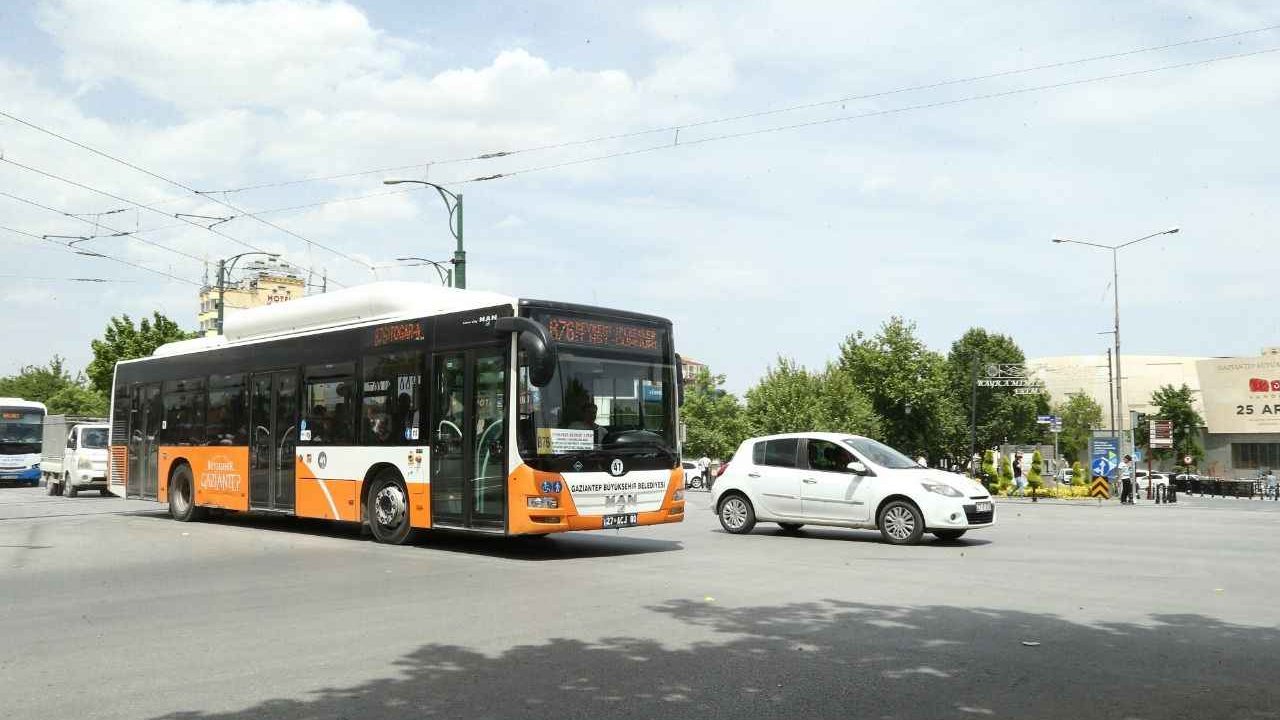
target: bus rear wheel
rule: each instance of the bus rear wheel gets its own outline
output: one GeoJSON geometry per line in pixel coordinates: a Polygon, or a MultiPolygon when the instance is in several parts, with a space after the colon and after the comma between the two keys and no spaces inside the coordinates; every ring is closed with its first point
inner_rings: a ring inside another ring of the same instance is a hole
{"type": "Polygon", "coordinates": [[[203,509],[198,507],[194,502],[192,473],[189,465],[181,464],[173,471],[168,484],[168,498],[170,515],[174,519],[181,522],[190,522],[202,519],[204,514],[203,509]]]}
{"type": "Polygon", "coordinates": [[[369,493],[366,505],[366,518],[375,540],[381,543],[392,544],[404,544],[409,538],[412,530],[409,518],[409,503],[406,488],[398,473],[390,470],[384,470],[375,477],[369,493]]]}

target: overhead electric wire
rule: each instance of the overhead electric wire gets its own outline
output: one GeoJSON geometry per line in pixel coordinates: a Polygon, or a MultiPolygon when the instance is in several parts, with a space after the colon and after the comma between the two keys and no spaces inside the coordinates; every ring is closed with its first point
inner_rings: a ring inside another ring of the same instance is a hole
{"type": "Polygon", "coordinates": [[[66,216],[111,232],[120,237],[126,237],[156,248],[200,262],[205,260],[200,257],[186,252],[148,239],[136,231],[122,231],[97,221],[90,220],[40,203],[32,200],[0,191],[0,195],[25,204],[51,212],[66,216]]]}
{"type": "Polygon", "coordinates": [[[61,277],[35,276],[20,274],[0,274],[0,278],[22,279],[32,281],[58,281],[92,283],[133,283],[138,282],[135,280],[112,278],[70,277],[61,277]]]}
{"type": "Polygon", "coordinates": [[[720,141],[876,117],[992,99],[1138,76],[1279,52],[1280,47],[1216,57],[1194,61],[1035,86],[869,112],[724,134],[582,158],[473,178],[441,181],[441,185],[458,185],[500,179],[587,163],[720,141]]]}
{"type": "MultiPolygon", "coordinates": [[[[10,158],[0,156],[0,161],[27,171],[83,189],[166,217],[177,217],[157,209],[95,187],[15,161],[10,158]]],[[[178,218],[188,225],[205,230],[256,252],[284,257],[276,253],[271,253],[259,247],[214,228],[192,221],[178,218]]],[[[340,287],[345,287],[343,283],[330,279],[334,284],[340,287]]],[[[314,268],[307,267],[303,269],[316,273],[314,268]]]]}
{"type": "MultiPolygon", "coordinates": [[[[242,216],[251,218],[263,224],[294,237],[313,247],[317,247],[371,270],[373,264],[359,259],[340,250],[310,239],[298,233],[247,213],[232,204],[197,190],[183,183],[164,176],[76,140],[2,110],[0,116],[70,144],[163,182],[180,188],[230,209],[242,216]]],[[[152,208],[130,201],[135,206],[152,210],[152,208]]]]}
{"type": "MultiPolygon", "coordinates": [[[[91,256],[107,260],[166,277],[172,280],[203,288],[201,283],[160,270],[95,251],[91,256]]],[[[35,234],[11,227],[0,225],[0,229],[57,246],[64,250],[73,254],[80,254],[72,248],[65,244],[54,241],[35,234]]]]}
{"type": "Polygon", "coordinates": [[[395,171],[508,157],[513,155],[599,143],[763,117],[809,109],[977,82],[1160,51],[1252,35],[1280,29],[1280,23],[1263,27],[1223,34],[1032,66],[940,81],[777,108],[633,131],[602,135],[588,138],[404,165],[392,166],[328,175],[260,183],[220,190],[202,191],[202,194],[225,194],[347,178],[395,171]]]}

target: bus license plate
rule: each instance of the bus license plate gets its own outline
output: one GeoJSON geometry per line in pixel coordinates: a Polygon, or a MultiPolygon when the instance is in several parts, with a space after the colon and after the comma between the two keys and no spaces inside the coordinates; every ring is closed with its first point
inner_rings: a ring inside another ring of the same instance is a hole
{"type": "Polygon", "coordinates": [[[638,514],[634,513],[627,514],[607,515],[603,517],[603,529],[635,527],[638,523],[638,514]]]}
{"type": "Polygon", "coordinates": [[[992,511],[992,506],[991,502],[978,502],[977,504],[976,511],[983,513],[992,511]]]}

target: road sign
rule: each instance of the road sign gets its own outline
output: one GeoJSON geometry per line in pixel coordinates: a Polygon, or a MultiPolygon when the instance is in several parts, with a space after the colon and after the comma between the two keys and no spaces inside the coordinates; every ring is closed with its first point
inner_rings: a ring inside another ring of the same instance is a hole
{"type": "Polygon", "coordinates": [[[1173,447],[1173,425],[1172,421],[1153,420],[1150,422],[1149,445],[1150,449],[1169,449],[1173,447]]]}
{"type": "Polygon", "coordinates": [[[1094,437],[1090,442],[1091,456],[1090,468],[1094,479],[1109,477],[1119,464],[1120,438],[1112,436],[1094,437]]]}
{"type": "Polygon", "coordinates": [[[1090,488],[1089,496],[1104,499],[1109,499],[1110,495],[1110,490],[1109,483],[1103,478],[1096,478],[1090,488]]]}
{"type": "Polygon", "coordinates": [[[1132,454],[1133,459],[1135,463],[1142,461],[1142,451],[1135,448],[1132,454]]]}
{"type": "Polygon", "coordinates": [[[1049,425],[1060,424],[1060,418],[1053,415],[1037,415],[1037,424],[1047,424],[1049,425]]]}

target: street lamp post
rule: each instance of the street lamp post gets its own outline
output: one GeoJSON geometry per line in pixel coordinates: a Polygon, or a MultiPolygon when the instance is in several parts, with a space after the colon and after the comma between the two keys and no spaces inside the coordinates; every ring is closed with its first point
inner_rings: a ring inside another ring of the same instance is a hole
{"type": "Polygon", "coordinates": [[[1113,263],[1114,318],[1114,395],[1115,405],[1119,413],[1123,413],[1125,408],[1122,391],[1121,352],[1118,271],[1118,251],[1141,242],[1158,236],[1178,233],[1180,228],[1175,227],[1115,245],[1106,245],[1077,240],[1058,238],[1053,238],[1051,242],[1060,244],[1067,243],[1108,250],[1111,252],[1113,263]]]}
{"type": "Polygon", "coordinates": [[[224,323],[224,300],[226,282],[237,261],[243,257],[261,255],[273,258],[279,258],[279,253],[255,252],[245,252],[223,259],[219,260],[217,273],[218,293],[217,322],[217,333],[222,336],[224,323]]]}
{"type": "Polygon", "coordinates": [[[395,258],[397,262],[414,262],[418,265],[429,265],[433,266],[441,280],[442,284],[448,287],[452,286],[453,274],[453,269],[445,266],[443,263],[425,258],[412,256],[395,258]]]}
{"type": "Polygon", "coordinates": [[[455,288],[466,289],[466,256],[464,248],[463,221],[463,198],[461,193],[454,193],[436,184],[424,180],[404,179],[389,179],[382,182],[387,185],[393,185],[407,183],[420,184],[436,189],[444,202],[449,213],[449,231],[456,241],[456,248],[452,261],[455,268],[453,275],[455,288]]]}

